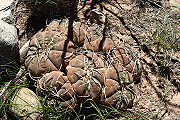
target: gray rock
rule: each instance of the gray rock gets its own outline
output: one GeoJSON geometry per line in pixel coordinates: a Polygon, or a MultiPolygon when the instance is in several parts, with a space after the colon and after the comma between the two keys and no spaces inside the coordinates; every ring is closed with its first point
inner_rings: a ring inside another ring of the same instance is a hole
{"type": "MultiPolygon", "coordinates": [[[[12,12],[12,5],[14,2],[14,0],[1,0],[0,5],[0,65],[5,64],[11,61],[15,61],[15,59],[18,55],[19,54],[18,43],[17,28],[16,30],[15,25],[8,23],[14,23],[12,12]],[[12,22],[9,22],[10,21],[12,22]]],[[[0,70],[1,72],[1,67],[0,70]]]]}
{"type": "Polygon", "coordinates": [[[18,44],[18,39],[17,32],[16,28],[12,25],[9,24],[1,20],[0,21],[0,65],[5,64],[11,61],[11,60],[14,61],[16,57],[17,57],[19,53],[18,44]]]}
{"type": "Polygon", "coordinates": [[[14,2],[15,4],[14,0],[1,0],[0,5],[0,19],[10,16],[11,16],[12,10],[11,12],[14,2]]]}
{"type": "Polygon", "coordinates": [[[0,27],[1,25],[0,30],[0,42],[4,42],[8,45],[10,45],[15,46],[13,45],[17,44],[18,41],[17,30],[15,27],[15,26],[12,25],[5,22],[1,20],[0,21],[0,27]]]}

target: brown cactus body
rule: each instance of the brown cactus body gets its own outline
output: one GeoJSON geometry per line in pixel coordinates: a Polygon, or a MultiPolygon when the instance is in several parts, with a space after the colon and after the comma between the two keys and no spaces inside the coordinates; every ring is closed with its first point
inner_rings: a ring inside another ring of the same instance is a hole
{"type": "Polygon", "coordinates": [[[74,90],[72,85],[68,79],[67,76],[65,76],[63,72],[57,71],[52,71],[52,72],[45,74],[39,81],[38,79],[37,86],[37,90],[41,95],[45,94],[44,95],[50,94],[48,95],[52,97],[50,98],[54,98],[57,99],[61,101],[61,105],[65,107],[73,108],[76,107],[76,99],[74,90]]]}
{"type": "Polygon", "coordinates": [[[113,106],[120,109],[123,109],[129,106],[129,103],[133,101],[134,97],[133,93],[127,89],[126,90],[126,86],[131,85],[133,82],[131,74],[122,66],[120,65],[116,65],[109,68],[107,68],[106,73],[106,79],[104,83],[104,85],[101,96],[101,101],[99,101],[103,104],[113,106]],[[128,100],[124,102],[126,103],[121,103],[121,98],[125,99],[122,97],[124,97],[128,100]],[[129,94],[126,94],[127,93],[129,94]]]}
{"type": "Polygon", "coordinates": [[[62,64],[68,63],[70,58],[73,56],[74,48],[74,44],[70,41],[68,40],[66,35],[64,33],[58,32],[58,27],[63,28],[62,26],[55,24],[55,26],[52,26],[51,24],[45,29],[47,30],[42,31],[42,30],[32,37],[32,38],[29,45],[29,50],[27,54],[27,58],[25,61],[25,65],[30,72],[33,76],[40,76],[43,74],[53,71],[61,69],[62,66],[65,66],[62,64]]]}
{"type": "Polygon", "coordinates": [[[88,54],[84,55],[79,55],[75,58],[70,61],[69,66],[67,66],[67,76],[73,85],[74,89],[75,90],[80,101],[82,100],[83,101],[85,97],[86,99],[90,98],[94,100],[100,99],[99,98],[101,93],[102,85],[104,82],[105,77],[103,73],[99,72],[100,69],[103,69],[104,65],[102,60],[95,54],[88,54]]]}
{"type": "Polygon", "coordinates": [[[87,100],[87,99],[91,99],[102,104],[115,107],[121,109],[131,106],[134,98],[134,93],[130,90],[133,83],[133,75],[137,75],[139,71],[133,56],[129,45],[123,42],[116,37],[104,37],[103,34],[102,28],[97,25],[89,26],[83,23],[79,22],[74,22],[72,31],[73,35],[73,40],[68,40],[68,23],[66,20],[62,22],[56,21],[51,22],[44,31],[42,30],[33,37],[30,42],[30,48],[27,54],[27,59],[25,60],[25,64],[31,75],[36,76],[43,76],[37,83],[37,91],[41,92],[45,94],[49,94],[52,99],[60,100],[62,106],[67,107],[74,108],[78,101],[83,102],[87,100]],[[63,71],[59,72],[63,67],[63,71]],[[77,51],[80,49],[82,51],[77,51]]]}

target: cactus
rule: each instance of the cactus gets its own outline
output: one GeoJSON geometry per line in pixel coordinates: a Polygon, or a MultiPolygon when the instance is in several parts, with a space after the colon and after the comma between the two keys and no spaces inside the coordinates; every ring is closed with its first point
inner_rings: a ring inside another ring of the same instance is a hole
{"type": "Polygon", "coordinates": [[[70,41],[67,38],[66,34],[59,31],[57,30],[62,30],[63,26],[57,25],[57,22],[53,22],[44,30],[39,31],[38,33],[31,38],[29,46],[29,50],[26,57],[27,57],[25,61],[25,65],[30,73],[33,75],[31,76],[40,76],[44,74],[52,71],[56,71],[60,69],[66,64],[68,63],[70,58],[73,56],[74,48],[74,44],[70,41]]]}
{"type": "Polygon", "coordinates": [[[103,89],[102,91],[100,103],[105,105],[109,105],[119,109],[123,109],[132,106],[134,98],[134,94],[131,90],[131,86],[133,82],[132,79],[133,79],[131,75],[123,66],[119,65],[115,65],[106,69],[106,75],[103,89]]]}
{"type": "Polygon", "coordinates": [[[84,23],[80,22],[73,22],[73,40],[70,41],[68,38],[68,23],[67,19],[62,21],[52,21],[45,29],[40,31],[35,35],[32,38],[29,45],[29,50],[27,53],[27,57],[25,61],[25,65],[32,76],[38,76],[42,77],[37,81],[37,90],[40,96],[48,96],[54,99],[61,101],[63,107],[74,108],[77,106],[78,102],[83,102],[89,99],[102,104],[112,106],[121,109],[132,106],[134,95],[132,88],[134,75],[140,71],[132,54],[129,45],[119,40],[118,37],[103,37],[103,27],[96,24],[88,25],[84,23]]]}
{"type": "Polygon", "coordinates": [[[66,69],[67,69],[67,76],[73,85],[74,87],[75,92],[77,93],[78,97],[80,100],[81,102],[84,98],[89,99],[95,100],[99,99],[104,81],[105,75],[104,77],[104,73],[100,72],[103,71],[104,65],[102,59],[100,59],[96,54],[91,54],[91,53],[84,55],[79,55],[75,57],[77,58],[72,59],[66,69]]]}
{"type": "Polygon", "coordinates": [[[41,96],[46,96],[46,95],[51,97],[52,98],[57,99],[61,101],[61,105],[65,107],[67,107],[71,109],[76,107],[76,102],[75,92],[71,83],[68,79],[67,76],[65,76],[63,72],[57,71],[53,71],[49,73],[46,73],[39,81],[38,79],[37,86],[37,90],[41,96]]]}

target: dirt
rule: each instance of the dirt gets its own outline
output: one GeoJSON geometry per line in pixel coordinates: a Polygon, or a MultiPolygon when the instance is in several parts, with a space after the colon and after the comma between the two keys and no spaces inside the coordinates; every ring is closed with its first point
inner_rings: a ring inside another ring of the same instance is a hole
{"type": "MultiPolygon", "coordinates": [[[[98,9],[103,9],[103,13],[107,15],[109,20],[109,24],[114,28],[118,28],[117,33],[121,39],[128,41],[133,47],[138,55],[142,59],[143,69],[143,73],[140,82],[134,85],[134,89],[137,95],[133,108],[129,111],[142,115],[144,119],[152,119],[175,120],[180,120],[180,94],[179,90],[180,84],[180,71],[179,67],[180,63],[180,56],[178,50],[172,53],[172,58],[177,62],[171,62],[170,64],[172,72],[171,74],[171,80],[166,77],[163,77],[158,74],[159,67],[153,59],[153,48],[148,46],[148,50],[143,50],[140,46],[148,43],[152,38],[152,34],[160,23],[165,14],[169,19],[173,19],[173,17],[178,17],[178,4],[176,0],[164,1],[166,0],[160,2],[163,4],[159,4],[159,2],[146,2],[148,1],[141,2],[137,0],[126,0],[122,1],[118,0],[116,1],[102,2],[95,6],[94,7],[98,9]],[[150,64],[154,65],[155,73],[150,65],[150,64]],[[170,7],[170,5],[176,6],[177,7],[170,7]],[[165,4],[167,6],[161,6],[165,4]],[[166,9],[166,12],[163,10],[166,9]]],[[[31,26],[27,26],[29,21],[28,20],[32,14],[31,10],[26,7],[23,2],[19,2],[17,9],[17,27],[19,30],[19,46],[20,48],[28,41],[30,37],[38,31],[40,27],[36,29],[31,26]]],[[[90,10],[90,5],[86,5],[78,14],[78,18],[86,20],[87,18],[83,16],[89,8],[90,10]]],[[[79,3],[78,9],[83,7],[83,3],[79,3]]],[[[48,18],[47,15],[47,19],[52,19],[54,18],[48,18]]],[[[44,22],[44,26],[46,25],[44,22]]]]}
{"type": "Polygon", "coordinates": [[[141,81],[141,83],[136,85],[135,88],[135,92],[136,90],[138,100],[135,104],[133,108],[134,111],[143,115],[148,116],[147,118],[150,119],[154,119],[173,120],[178,120],[180,115],[180,101],[179,103],[180,97],[180,93],[178,92],[176,87],[167,79],[161,77],[153,73],[151,73],[149,66],[145,65],[142,67],[146,68],[146,70],[148,74],[143,74],[141,81]]]}

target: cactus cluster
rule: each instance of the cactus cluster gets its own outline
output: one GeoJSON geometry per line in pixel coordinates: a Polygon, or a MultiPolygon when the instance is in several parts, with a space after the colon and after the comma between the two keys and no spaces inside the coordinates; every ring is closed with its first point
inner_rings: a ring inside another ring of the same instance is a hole
{"type": "Polygon", "coordinates": [[[69,39],[69,22],[67,19],[59,21],[57,20],[52,21],[46,28],[41,30],[31,38],[29,45],[29,49],[26,56],[25,61],[25,65],[31,76],[40,78],[37,81],[37,92],[43,96],[47,95],[52,99],[60,100],[63,107],[74,108],[78,105],[79,102],[84,102],[89,99],[94,101],[108,106],[112,106],[117,108],[122,109],[132,105],[135,96],[132,91],[133,79],[134,78],[139,75],[140,70],[139,67],[134,59],[128,44],[123,42],[117,37],[109,37],[105,35],[103,31],[105,27],[94,23],[92,24],[88,24],[81,22],[73,22],[73,26],[72,33],[73,39],[69,39]]]}

